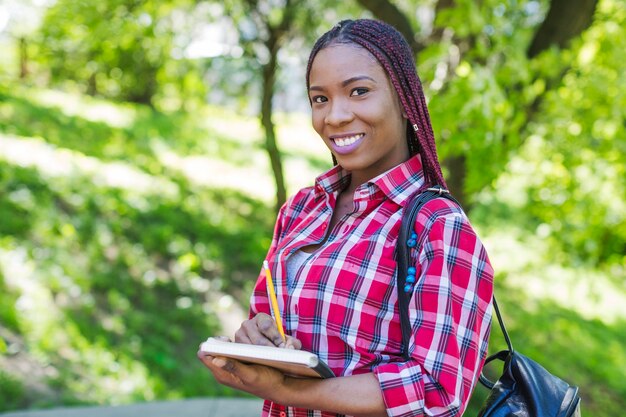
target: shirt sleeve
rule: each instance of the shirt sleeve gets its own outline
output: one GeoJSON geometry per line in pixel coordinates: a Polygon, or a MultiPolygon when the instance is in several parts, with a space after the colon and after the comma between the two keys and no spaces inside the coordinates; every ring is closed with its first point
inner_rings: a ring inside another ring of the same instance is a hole
{"type": "Polygon", "coordinates": [[[409,316],[412,328],[409,344],[410,361],[381,364],[373,370],[379,381],[388,416],[457,416],[463,413],[485,360],[491,320],[491,304],[493,288],[493,271],[484,248],[462,211],[448,211],[443,215],[427,210],[428,203],[420,212],[416,224],[417,234],[425,236],[417,257],[418,278],[409,305],[409,316]]]}

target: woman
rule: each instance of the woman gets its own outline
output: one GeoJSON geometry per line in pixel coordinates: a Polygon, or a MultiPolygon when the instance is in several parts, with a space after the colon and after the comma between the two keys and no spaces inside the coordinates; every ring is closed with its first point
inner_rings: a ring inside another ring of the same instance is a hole
{"type": "Polygon", "coordinates": [[[431,124],[411,52],[404,38],[389,25],[373,20],[342,21],[318,40],[310,55],[307,71],[307,87],[311,104],[313,126],[328,147],[337,165],[316,179],[315,186],[300,190],[281,208],[268,256],[288,338],[284,343],[270,314],[264,273],[260,274],[251,299],[250,317],[234,335],[237,342],[300,348],[317,353],[339,377],[325,380],[291,378],[273,369],[198,354],[219,382],[266,399],[262,416],[382,416],[461,415],[484,363],[489,335],[493,272],[484,249],[461,209],[447,199],[433,199],[422,208],[414,226],[423,243],[411,255],[418,279],[412,288],[409,312],[412,325],[408,361],[402,358],[400,323],[397,304],[394,251],[404,206],[409,196],[431,186],[445,184],[437,158],[431,124]]]}

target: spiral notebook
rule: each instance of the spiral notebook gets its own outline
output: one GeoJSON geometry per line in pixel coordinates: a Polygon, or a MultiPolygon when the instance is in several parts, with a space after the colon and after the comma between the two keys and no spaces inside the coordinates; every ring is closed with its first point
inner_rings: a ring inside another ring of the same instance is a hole
{"type": "Polygon", "coordinates": [[[266,346],[262,346],[224,341],[214,338],[210,338],[201,344],[201,351],[214,356],[218,356],[236,359],[244,363],[251,363],[264,365],[276,368],[289,375],[304,377],[330,378],[335,376],[332,370],[315,354],[308,351],[266,346]]]}

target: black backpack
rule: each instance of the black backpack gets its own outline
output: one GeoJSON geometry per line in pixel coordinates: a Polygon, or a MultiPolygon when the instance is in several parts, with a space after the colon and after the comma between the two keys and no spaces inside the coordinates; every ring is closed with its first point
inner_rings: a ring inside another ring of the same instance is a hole
{"type": "MultiPolygon", "coordinates": [[[[504,361],[503,373],[495,383],[490,381],[481,373],[479,381],[491,391],[477,417],[580,417],[580,399],[577,388],[551,374],[538,363],[514,350],[500,313],[494,295],[493,302],[494,310],[505,339],[508,349],[495,353],[487,358],[485,364],[497,359],[504,361]]],[[[460,205],[443,187],[432,187],[411,197],[406,205],[396,247],[398,271],[397,276],[397,290],[402,333],[402,346],[404,359],[409,360],[408,345],[411,329],[408,313],[408,305],[411,296],[404,289],[407,284],[407,272],[411,262],[409,250],[419,244],[419,238],[414,230],[417,214],[425,203],[435,198],[447,198],[460,205]]]]}

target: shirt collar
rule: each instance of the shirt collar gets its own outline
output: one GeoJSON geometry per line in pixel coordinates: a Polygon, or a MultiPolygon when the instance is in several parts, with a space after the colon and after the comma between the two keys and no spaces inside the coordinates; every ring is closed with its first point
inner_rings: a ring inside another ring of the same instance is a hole
{"type": "Polygon", "coordinates": [[[419,154],[412,157],[388,171],[369,181],[370,184],[373,184],[381,190],[386,196],[397,204],[403,207],[410,196],[417,192],[425,182],[421,158],[419,154]]]}
{"type": "Polygon", "coordinates": [[[349,172],[341,167],[340,165],[337,165],[326,172],[317,177],[315,181],[315,194],[317,198],[324,194],[331,194],[335,192],[339,192],[345,188],[349,183],[351,177],[349,172]]]}
{"type": "MultiPolygon", "coordinates": [[[[410,158],[406,161],[383,173],[357,188],[354,199],[372,198],[377,192],[381,192],[392,201],[401,206],[404,206],[408,198],[422,187],[424,183],[424,174],[420,155],[419,154],[410,158]]],[[[315,192],[316,198],[325,193],[329,194],[343,190],[349,184],[350,178],[350,173],[338,165],[316,178],[315,192]]]]}

